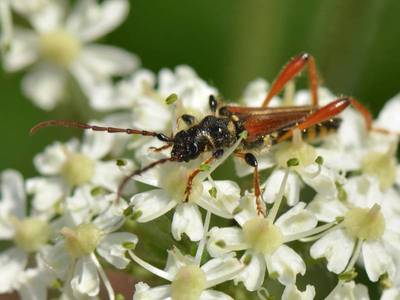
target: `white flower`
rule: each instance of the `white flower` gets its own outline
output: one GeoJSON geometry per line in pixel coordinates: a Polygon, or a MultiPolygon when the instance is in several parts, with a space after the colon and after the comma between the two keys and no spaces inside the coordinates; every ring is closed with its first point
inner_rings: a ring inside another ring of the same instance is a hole
{"type": "Polygon", "coordinates": [[[383,193],[379,188],[379,184],[374,178],[363,175],[358,177],[350,178],[344,187],[347,194],[346,198],[341,201],[317,197],[308,207],[321,221],[328,222],[341,217],[344,221],[325,234],[311,247],[310,251],[313,258],[325,257],[328,262],[327,269],[335,273],[351,272],[359,257],[361,257],[368,276],[371,281],[376,281],[386,272],[391,280],[395,274],[396,270],[394,260],[400,250],[400,234],[398,230],[399,211],[398,206],[400,197],[397,191],[391,189],[383,193]],[[388,251],[396,248],[395,252],[388,251]]]}
{"type": "MultiPolygon", "coordinates": [[[[190,199],[185,203],[185,192],[188,175],[192,170],[181,163],[173,163],[171,162],[147,172],[135,179],[160,188],[134,195],[131,200],[133,208],[133,213],[137,218],[137,222],[148,222],[166,213],[175,207],[175,212],[173,218],[171,231],[175,239],[180,240],[183,232],[193,241],[199,241],[203,235],[203,224],[198,206],[200,206],[216,215],[226,218],[232,218],[232,207],[236,206],[240,197],[240,190],[237,184],[231,181],[224,181],[202,182],[207,176],[207,171],[197,176],[193,184],[190,199]],[[213,194],[215,189],[215,198],[210,194],[213,194]]],[[[197,160],[189,164],[194,167],[201,163],[197,160]]],[[[220,158],[217,162],[219,164],[223,162],[224,158],[220,158]]]]}
{"type": "Polygon", "coordinates": [[[46,281],[43,275],[44,271],[37,264],[35,259],[33,264],[28,269],[28,260],[31,254],[34,254],[45,246],[50,237],[50,227],[47,219],[43,216],[35,215],[34,211],[29,217],[26,213],[27,205],[22,176],[17,172],[12,170],[6,170],[1,175],[1,190],[0,213],[0,239],[5,240],[12,240],[14,245],[0,253],[0,293],[8,293],[13,291],[17,291],[23,299],[46,299],[46,281]]]}
{"type": "Polygon", "coordinates": [[[41,7],[26,16],[30,22],[34,30],[19,28],[15,28],[10,44],[10,48],[3,57],[5,70],[12,72],[20,70],[32,65],[32,68],[24,78],[22,84],[23,91],[30,98],[42,109],[51,110],[66,94],[66,85],[69,73],[73,75],[86,95],[90,100],[106,86],[110,85],[112,76],[128,74],[139,64],[136,57],[124,50],[111,46],[90,43],[110,32],[124,20],[128,12],[128,0],[108,0],[100,4],[96,1],[78,1],[71,13],[67,15],[67,2],[63,0],[54,0],[46,3],[41,7]]]}
{"type": "Polygon", "coordinates": [[[143,267],[154,274],[171,282],[171,284],[151,288],[146,284],[141,282],[135,285],[136,291],[133,298],[135,300],[145,300],[149,299],[154,300],[173,299],[192,300],[196,299],[203,300],[215,300],[213,299],[233,300],[228,294],[209,289],[221,283],[232,279],[240,272],[243,267],[241,263],[232,255],[226,255],[209,261],[201,266],[193,257],[182,255],[176,248],[168,253],[168,258],[165,270],[161,270],[154,267],[141,260],[131,250],[130,253],[132,258],[143,267]]]}
{"type": "Polygon", "coordinates": [[[275,221],[276,216],[281,200],[284,188],[288,175],[287,170],[285,176],[280,188],[280,199],[270,211],[267,217],[260,217],[257,213],[255,205],[254,196],[250,194],[245,195],[242,199],[241,205],[236,210],[235,218],[242,228],[234,227],[220,228],[216,227],[212,228],[209,233],[209,239],[207,245],[208,252],[214,257],[234,251],[246,250],[241,260],[246,266],[242,273],[238,275],[235,281],[242,281],[248,290],[253,291],[260,288],[264,280],[265,271],[268,270],[270,277],[277,278],[283,285],[291,285],[295,283],[297,274],[304,274],[306,270],[306,265],[300,256],[286,244],[292,241],[316,234],[326,228],[314,228],[317,224],[317,220],[311,213],[304,209],[305,203],[299,202],[298,204],[282,215],[275,221]]]}
{"type": "MultiPolygon", "coordinates": [[[[41,258],[43,262],[58,278],[64,282],[63,292],[69,297],[75,298],[83,296],[93,297],[98,295],[100,287],[100,277],[103,282],[107,290],[110,299],[114,299],[114,291],[96,255],[96,253],[118,269],[125,269],[129,262],[125,255],[127,251],[134,248],[138,241],[137,236],[131,233],[125,232],[114,232],[123,224],[124,218],[122,214],[123,210],[126,206],[122,201],[117,205],[111,200],[116,196],[111,194],[108,200],[109,206],[98,214],[94,213],[87,213],[81,219],[82,223],[75,225],[76,219],[71,219],[71,225],[64,226],[60,232],[64,239],[59,241],[53,246],[48,246],[41,251],[41,258]],[[94,219],[93,220],[93,215],[98,215],[94,219]]],[[[64,219],[65,223],[69,219],[64,219]]]]}
{"type": "Polygon", "coordinates": [[[102,132],[85,132],[84,138],[82,143],[75,139],[73,139],[66,143],[56,142],[46,148],[43,153],[38,154],[34,159],[34,163],[37,169],[44,177],[38,177],[27,180],[27,192],[34,195],[33,202],[33,206],[40,211],[48,211],[55,210],[57,204],[67,196],[68,196],[73,188],[88,184],[93,188],[101,188],[107,191],[116,192],[121,182],[126,175],[133,167],[132,162],[126,159],[122,161],[126,164],[120,168],[115,160],[101,160],[112,151],[117,136],[115,135],[102,132]]]}

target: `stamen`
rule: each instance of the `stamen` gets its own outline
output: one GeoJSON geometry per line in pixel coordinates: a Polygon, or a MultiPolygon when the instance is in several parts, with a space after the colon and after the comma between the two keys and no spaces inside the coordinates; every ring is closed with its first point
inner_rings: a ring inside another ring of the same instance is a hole
{"type": "Polygon", "coordinates": [[[200,265],[206,242],[207,236],[208,231],[210,223],[211,215],[210,211],[207,211],[207,213],[205,219],[203,231],[203,236],[199,243],[199,245],[196,253],[195,260],[196,265],[200,265]]]}
{"type": "Polygon", "coordinates": [[[351,271],[354,267],[360,255],[361,251],[361,247],[363,243],[363,240],[361,239],[357,239],[356,245],[351,258],[347,267],[343,273],[345,273],[351,271]]]}
{"type": "MultiPolygon", "coordinates": [[[[343,227],[343,224],[339,224],[330,228],[325,231],[322,231],[321,233],[313,235],[310,235],[306,237],[298,239],[302,242],[310,242],[315,241],[319,239],[325,235],[329,234],[329,233],[342,227],[343,227]]],[[[331,224],[334,222],[330,223],[331,224]]],[[[325,225],[327,225],[326,223],[325,225]]]]}
{"type": "Polygon", "coordinates": [[[291,235],[286,236],[284,239],[284,243],[286,243],[297,240],[303,239],[308,237],[312,237],[317,234],[322,233],[326,234],[326,230],[337,229],[342,224],[337,224],[336,220],[335,222],[328,223],[306,231],[299,233],[291,235]]]}
{"type": "Polygon", "coordinates": [[[174,277],[165,271],[155,267],[148,263],[143,260],[134,254],[134,252],[130,250],[128,250],[128,252],[131,258],[138,264],[145,269],[159,277],[169,281],[172,282],[174,278],[174,277]]]}
{"type": "Polygon", "coordinates": [[[227,149],[224,153],[219,159],[215,159],[213,163],[210,164],[210,168],[209,170],[205,172],[201,172],[197,177],[198,182],[201,182],[211,174],[228,158],[229,158],[236,149],[241,143],[243,139],[243,137],[240,137],[233,146],[227,149]]]}
{"type": "Polygon", "coordinates": [[[278,195],[270,212],[267,217],[271,222],[272,223],[274,222],[278,212],[280,206],[282,201],[285,188],[289,173],[289,169],[286,169],[285,174],[283,179],[279,190],[278,195]]]}
{"type": "Polygon", "coordinates": [[[93,252],[90,256],[97,269],[102,280],[107,291],[109,300],[114,300],[115,298],[115,293],[109,280],[103,268],[99,262],[93,252]]]}

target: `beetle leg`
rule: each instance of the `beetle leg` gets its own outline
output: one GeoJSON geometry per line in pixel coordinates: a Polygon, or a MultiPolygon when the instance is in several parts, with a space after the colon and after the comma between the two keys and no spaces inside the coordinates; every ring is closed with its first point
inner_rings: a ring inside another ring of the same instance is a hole
{"type": "Polygon", "coordinates": [[[179,117],[184,121],[187,126],[190,126],[194,124],[196,120],[196,118],[192,115],[186,114],[184,114],[179,117]]]}
{"type": "Polygon", "coordinates": [[[253,178],[253,182],[254,192],[256,199],[256,206],[257,214],[261,216],[266,216],[266,208],[264,202],[262,198],[260,185],[259,174],[258,166],[258,162],[255,156],[251,153],[246,153],[236,152],[235,155],[236,156],[243,159],[250,166],[254,168],[253,178]]]}
{"type": "Polygon", "coordinates": [[[274,96],[278,94],[283,88],[286,84],[286,83],[292,79],[298,74],[307,66],[310,85],[311,100],[313,106],[318,106],[318,95],[317,91],[318,87],[318,78],[315,61],[314,57],[307,53],[302,53],[292,58],[285,66],[274,82],[269,91],[263,102],[262,107],[267,107],[274,96]]]}
{"type": "Polygon", "coordinates": [[[159,147],[150,147],[149,149],[154,151],[155,152],[160,152],[173,146],[173,144],[169,144],[159,147]]]}
{"type": "Polygon", "coordinates": [[[321,108],[317,110],[308,116],[304,121],[300,123],[295,127],[289,130],[277,140],[280,142],[286,140],[292,136],[294,129],[298,129],[301,131],[319,123],[326,121],[334,117],[340,113],[346,108],[351,105],[357,110],[361,113],[365,120],[367,129],[370,130],[372,126],[372,117],[369,111],[359,102],[355,98],[343,97],[335,100],[321,108]]]}
{"type": "Polygon", "coordinates": [[[213,114],[214,115],[215,115],[218,107],[218,102],[215,96],[214,95],[210,95],[209,98],[209,105],[210,109],[213,114]]]}
{"type": "MultiPolygon", "coordinates": [[[[195,169],[189,174],[186,186],[185,193],[185,197],[184,202],[188,202],[189,200],[190,194],[192,189],[193,183],[194,178],[203,170],[201,169],[203,168],[199,167],[195,169]]],[[[205,160],[201,165],[208,165],[214,160],[220,158],[223,154],[224,153],[223,149],[218,149],[213,152],[212,156],[205,160]]]]}

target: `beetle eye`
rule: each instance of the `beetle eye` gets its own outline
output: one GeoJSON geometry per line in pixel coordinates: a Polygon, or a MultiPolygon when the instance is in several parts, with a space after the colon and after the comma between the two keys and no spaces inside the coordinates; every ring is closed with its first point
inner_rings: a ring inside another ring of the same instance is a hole
{"type": "Polygon", "coordinates": [[[198,152],[198,148],[197,144],[193,143],[194,144],[190,144],[188,148],[189,152],[189,153],[194,154],[196,154],[198,152]]]}

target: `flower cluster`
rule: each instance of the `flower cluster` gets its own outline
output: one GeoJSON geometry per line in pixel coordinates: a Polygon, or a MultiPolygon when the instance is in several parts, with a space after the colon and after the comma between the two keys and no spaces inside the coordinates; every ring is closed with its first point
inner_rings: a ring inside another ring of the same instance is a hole
{"type": "MultiPolygon", "coordinates": [[[[399,131],[400,96],[387,103],[369,131],[360,113],[350,108],[341,113],[341,128],[321,139],[303,139],[301,131],[295,131],[292,139],[254,153],[261,173],[262,214],[255,190],[245,181],[253,170],[239,158],[234,158],[234,168],[222,167],[246,137],[242,136],[218,158],[206,165],[207,152],[188,162],[168,161],[172,149],[158,139],[146,136],[86,131],[82,140],[56,141],[32,159],[39,175],[25,180],[15,169],[1,172],[0,211],[0,264],[0,293],[18,292],[21,299],[47,299],[54,296],[64,299],[96,299],[105,293],[110,300],[125,298],[116,289],[112,276],[116,269],[138,282],[130,288],[136,300],[257,299],[369,299],[371,290],[385,300],[398,299],[400,295],[400,169],[396,156],[399,131]],[[121,184],[133,171],[150,165],[158,160],[163,162],[131,178],[120,192],[121,184]],[[195,171],[197,176],[193,177],[188,198],[188,180],[195,171]]],[[[72,75],[93,109],[108,114],[105,118],[92,124],[162,132],[166,138],[190,127],[183,116],[190,116],[196,124],[210,114],[209,96],[218,94],[217,89],[207,84],[189,66],[178,66],[175,70],[163,69],[157,74],[139,67],[138,58],[124,50],[92,43],[119,25],[128,14],[128,2],[124,0],[78,0],[70,12],[67,0],[1,1],[3,64],[7,72],[29,69],[22,82],[22,90],[40,109],[51,110],[68,94],[67,82],[72,75]],[[25,18],[28,27],[20,27],[12,20],[14,15],[25,18]]],[[[247,86],[240,101],[245,106],[260,106],[268,90],[267,81],[258,79],[247,86]]],[[[273,98],[272,106],[309,104],[310,96],[308,90],[273,98]]],[[[321,105],[332,102],[336,97],[324,88],[318,88],[321,105]]]]}

